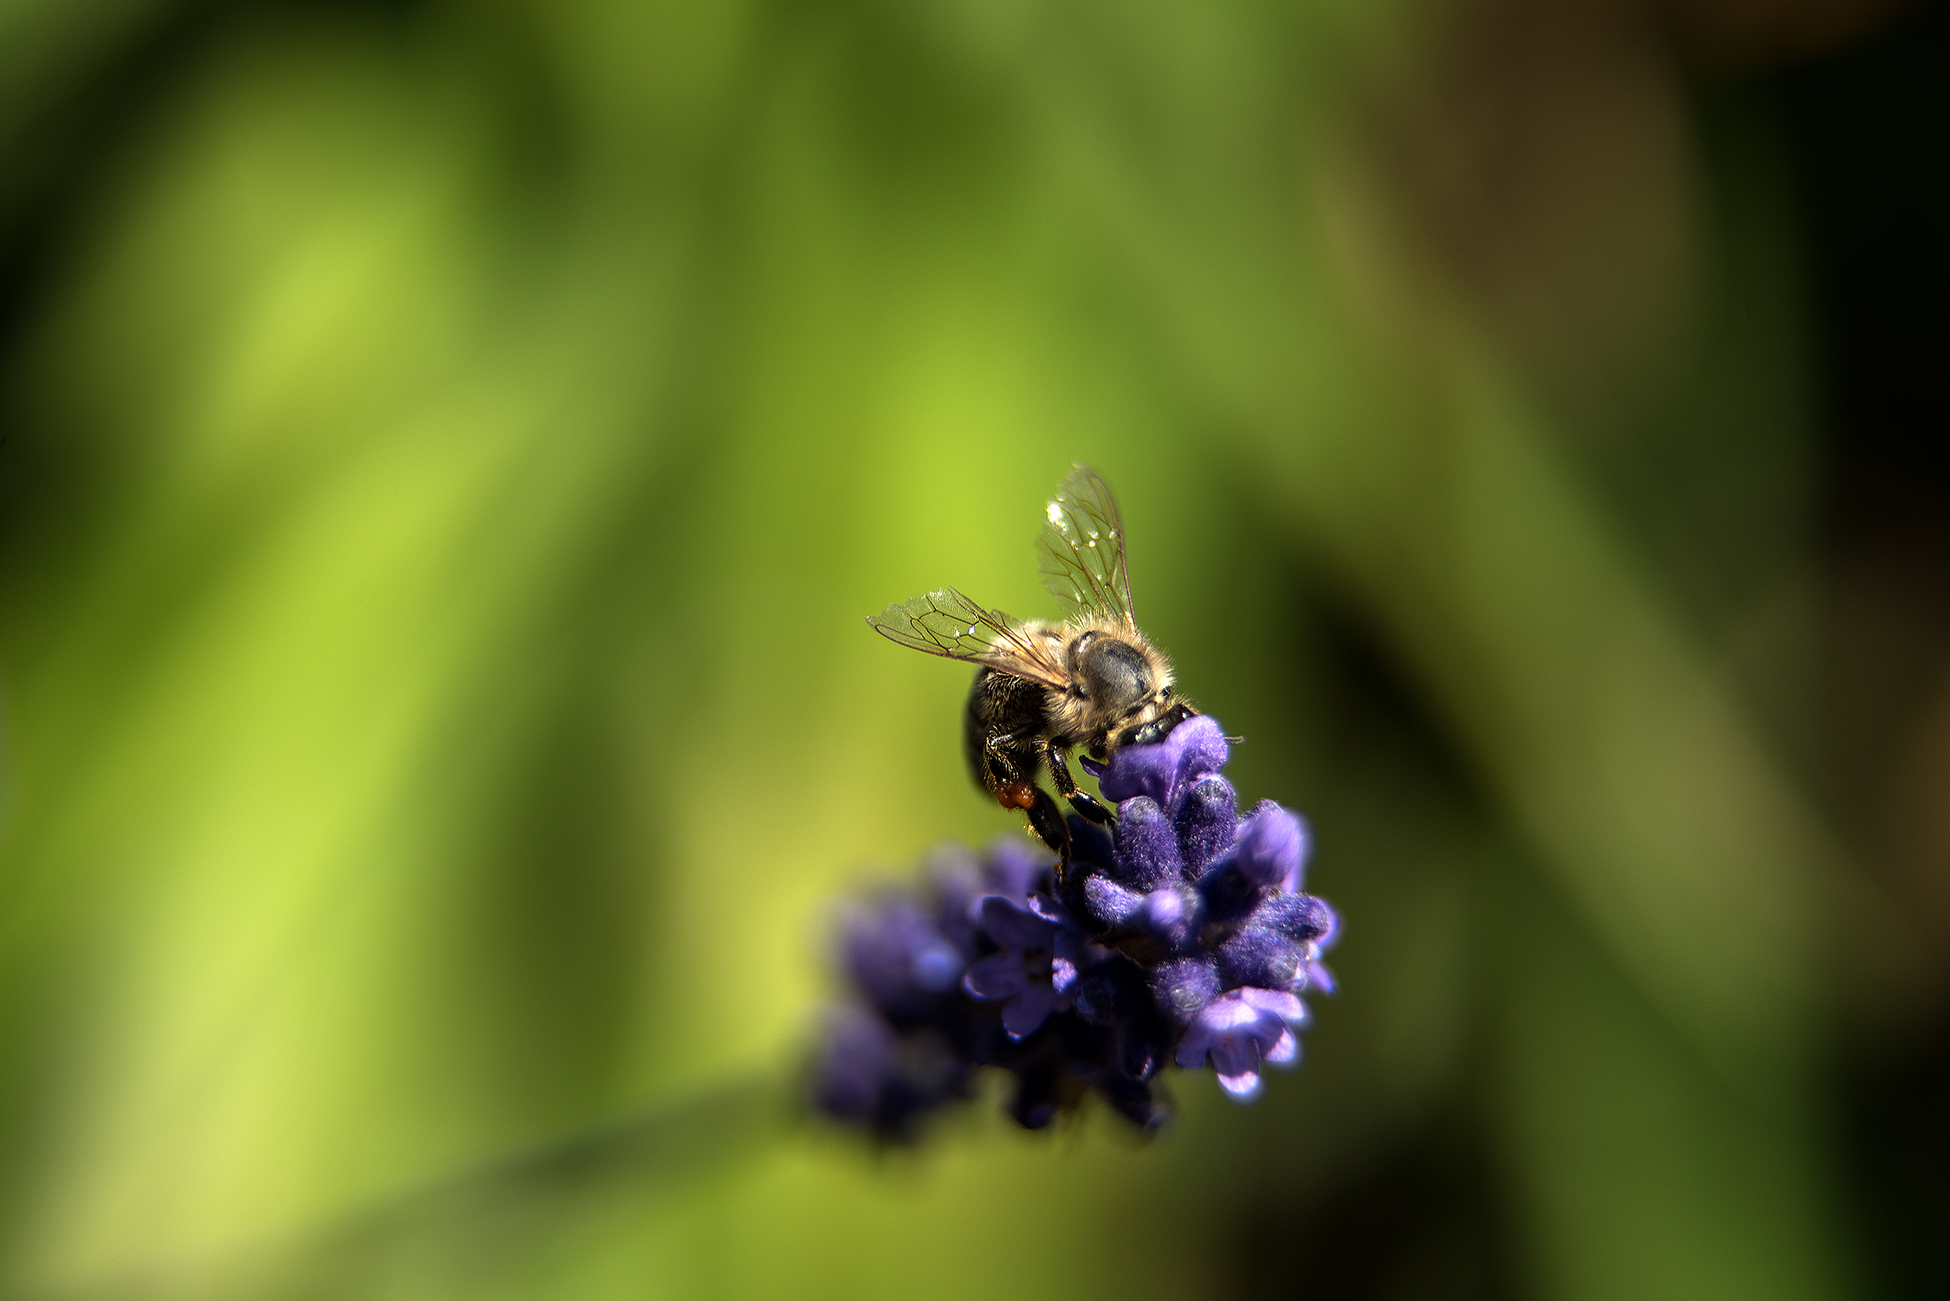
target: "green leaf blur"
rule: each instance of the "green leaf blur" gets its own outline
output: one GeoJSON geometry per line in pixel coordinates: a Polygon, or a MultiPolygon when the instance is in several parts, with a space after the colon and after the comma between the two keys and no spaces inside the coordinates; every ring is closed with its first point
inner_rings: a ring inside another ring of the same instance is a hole
{"type": "Polygon", "coordinates": [[[1471,6],[1044,3],[1040,0],[275,5],[31,1],[0,13],[0,206],[20,264],[0,390],[0,673],[5,729],[0,874],[0,1284],[22,1296],[1228,1297],[1277,1276],[1302,1295],[1830,1298],[1867,1286],[1828,1093],[1842,1022],[1918,997],[1917,937],[1797,769],[1795,677],[1813,642],[1815,410],[1796,202],[1762,96],[1687,91],[1668,56],[1623,36],[1525,191],[1485,216],[1457,197],[1473,102],[1446,44],[1471,6]],[[876,1160],[835,1136],[769,1124],[832,988],[822,947],[831,898],[951,837],[981,841],[1014,825],[972,792],[958,754],[963,670],[889,647],[860,617],[944,582],[1020,616],[1047,612],[1030,547],[1042,501],[1074,460],[1096,465],[1121,495],[1141,616],[1200,705],[1246,739],[1232,767],[1244,800],[1277,797],[1315,821],[1312,883],[1349,921],[1303,1068],[1242,1109],[1188,1075],[1174,1133],[1140,1149],[1099,1113],[1068,1135],[1024,1137],[979,1108],[921,1152],[876,1160]],[[492,1190],[427,1224],[284,1261],[288,1247],[525,1148],[763,1079],[749,1141],[672,1175],[651,1156],[512,1208],[492,1190]],[[1380,1237],[1361,1290],[1308,1292],[1308,1255],[1344,1221],[1380,1237]]]}

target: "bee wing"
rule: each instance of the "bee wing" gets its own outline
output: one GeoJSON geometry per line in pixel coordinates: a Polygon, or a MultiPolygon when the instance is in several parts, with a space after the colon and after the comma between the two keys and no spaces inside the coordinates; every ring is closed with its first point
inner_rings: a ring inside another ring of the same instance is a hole
{"type": "Polygon", "coordinates": [[[1045,586],[1056,596],[1070,618],[1082,613],[1116,620],[1135,631],[1122,520],[1109,486],[1093,471],[1079,463],[1047,504],[1047,522],[1038,540],[1039,565],[1045,586]]]}
{"type": "Polygon", "coordinates": [[[949,586],[900,604],[892,604],[879,616],[869,616],[867,622],[878,632],[896,643],[931,654],[981,664],[1061,690],[1069,685],[1069,676],[1042,640],[1026,633],[1021,626],[1000,611],[985,609],[949,586]]]}

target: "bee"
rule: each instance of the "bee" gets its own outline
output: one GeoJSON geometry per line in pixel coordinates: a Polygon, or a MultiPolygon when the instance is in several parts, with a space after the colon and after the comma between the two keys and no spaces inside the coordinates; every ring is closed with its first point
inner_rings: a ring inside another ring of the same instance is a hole
{"type": "Polygon", "coordinates": [[[1154,743],[1198,711],[1178,695],[1170,662],[1137,628],[1133,613],[1123,524],[1110,488],[1093,470],[1077,464],[1046,508],[1047,521],[1037,543],[1042,579],[1067,613],[1063,622],[1017,621],[946,586],[866,619],[876,632],[905,647],[978,665],[963,717],[966,756],[975,781],[1004,807],[1023,811],[1032,830],[1067,864],[1070,856],[1070,827],[1053,797],[1035,783],[1039,769],[1046,769],[1057,792],[1078,814],[1102,826],[1114,820],[1110,809],[1078,787],[1069,769],[1070,753],[1078,747],[1100,763],[1124,746],[1154,743]]]}

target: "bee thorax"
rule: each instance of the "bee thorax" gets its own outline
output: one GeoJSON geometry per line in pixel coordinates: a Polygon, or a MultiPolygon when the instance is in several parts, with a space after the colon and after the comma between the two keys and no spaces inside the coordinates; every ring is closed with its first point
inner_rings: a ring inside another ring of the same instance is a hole
{"type": "Polygon", "coordinates": [[[1154,691],[1156,684],[1153,666],[1137,647],[1107,638],[1096,638],[1082,651],[1077,668],[1077,677],[1086,697],[1097,712],[1106,717],[1120,716],[1138,708],[1154,691]]]}

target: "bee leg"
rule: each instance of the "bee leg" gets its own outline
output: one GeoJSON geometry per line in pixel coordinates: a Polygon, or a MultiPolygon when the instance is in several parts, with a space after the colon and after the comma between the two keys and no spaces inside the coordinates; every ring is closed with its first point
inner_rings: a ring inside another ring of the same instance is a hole
{"type": "Polygon", "coordinates": [[[1110,825],[1114,819],[1112,812],[1096,799],[1078,787],[1069,769],[1067,748],[1053,740],[1045,745],[1044,756],[1054,784],[1059,792],[1080,815],[1099,825],[1110,825]]]}
{"type": "Polygon", "coordinates": [[[1046,792],[1038,788],[1033,802],[1026,811],[1030,823],[1039,838],[1058,856],[1057,870],[1059,879],[1068,867],[1071,857],[1071,842],[1069,828],[1054,799],[1046,792]]]}
{"type": "Polygon", "coordinates": [[[1025,751],[1020,737],[1012,733],[987,736],[981,744],[977,759],[982,783],[1004,807],[1028,811],[1036,795],[1033,768],[1035,752],[1033,745],[1025,751]]]}
{"type": "Polygon", "coordinates": [[[1059,857],[1059,873],[1068,865],[1071,855],[1069,826],[1054,798],[1034,784],[1034,766],[1038,753],[1037,745],[1022,732],[991,735],[983,738],[975,752],[984,784],[1003,807],[1023,811],[1032,830],[1059,857]]]}

